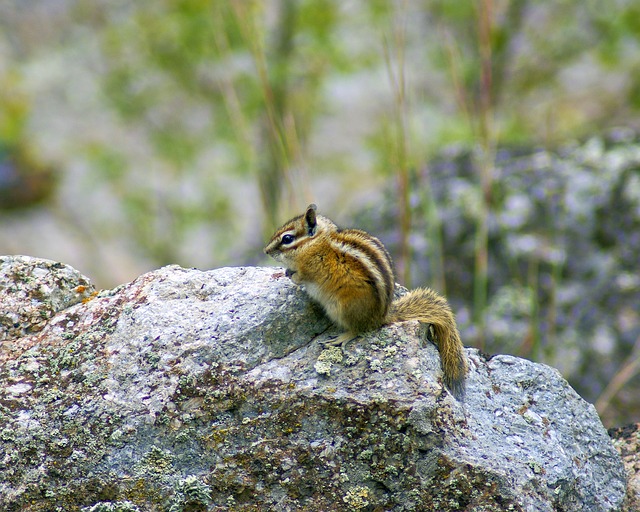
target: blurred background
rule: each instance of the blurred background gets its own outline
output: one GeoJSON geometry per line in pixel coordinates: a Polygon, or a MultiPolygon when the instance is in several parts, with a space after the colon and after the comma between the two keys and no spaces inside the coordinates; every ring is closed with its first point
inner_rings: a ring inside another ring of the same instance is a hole
{"type": "Polygon", "coordinates": [[[273,229],[312,202],[340,225],[363,227],[381,238],[393,253],[399,281],[408,288],[427,284],[446,294],[456,311],[465,344],[492,353],[510,353],[557,367],[583,397],[595,404],[607,427],[640,420],[640,27],[640,3],[634,0],[477,1],[306,0],[3,0],[0,4],[0,253],[48,257],[74,266],[101,288],[111,288],[168,263],[205,269],[227,266],[269,264],[260,251],[273,229]]]}

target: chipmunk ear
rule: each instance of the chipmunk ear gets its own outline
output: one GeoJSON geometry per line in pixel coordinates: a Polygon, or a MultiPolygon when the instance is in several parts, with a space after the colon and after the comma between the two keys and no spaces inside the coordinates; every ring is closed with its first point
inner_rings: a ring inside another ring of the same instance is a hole
{"type": "Polygon", "coordinates": [[[317,208],[315,204],[311,204],[306,208],[305,219],[305,223],[307,230],[308,235],[312,236],[315,234],[317,226],[316,211],[317,208]]]}

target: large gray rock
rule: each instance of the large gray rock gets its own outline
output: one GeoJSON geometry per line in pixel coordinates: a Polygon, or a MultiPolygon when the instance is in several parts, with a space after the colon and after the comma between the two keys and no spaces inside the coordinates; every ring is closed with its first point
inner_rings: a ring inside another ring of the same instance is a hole
{"type": "Polygon", "coordinates": [[[611,435],[614,445],[620,454],[627,474],[627,496],[624,510],[632,511],[636,511],[640,510],[640,423],[627,425],[623,427],[610,429],[609,434],[611,435]]]}
{"type": "Polygon", "coordinates": [[[40,330],[54,314],[91,296],[95,289],[88,279],[71,267],[57,262],[25,256],[0,256],[0,341],[15,339],[40,330]]]}
{"type": "MultiPolygon", "coordinates": [[[[226,268],[205,272],[171,266],[144,275],[132,282],[56,312],[36,334],[23,325],[19,331],[3,325],[0,376],[0,502],[7,511],[204,510],[591,510],[620,510],[625,496],[625,476],[621,461],[592,406],[583,401],[554,369],[510,356],[488,357],[468,348],[471,369],[464,403],[455,400],[442,386],[438,351],[425,340],[423,327],[414,322],[386,327],[348,345],[346,353],[334,348],[325,349],[314,341],[336,334],[321,312],[278,268],[226,268]]],[[[38,269],[56,270],[44,261],[34,267],[34,279],[19,281],[23,296],[49,278],[38,269]]],[[[0,282],[6,288],[12,271],[12,264],[3,264],[0,282]]]]}

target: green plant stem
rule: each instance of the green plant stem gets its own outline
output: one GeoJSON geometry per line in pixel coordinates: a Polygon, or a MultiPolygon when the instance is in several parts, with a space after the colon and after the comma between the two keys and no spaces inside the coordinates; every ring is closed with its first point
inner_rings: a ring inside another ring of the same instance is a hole
{"type": "MultiPolygon", "coordinates": [[[[400,227],[400,257],[396,264],[404,285],[411,288],[411,249],[410,244],[411,216],[409,174],[407,139],[407,112],[405,70],[405,55],[406,33],[404,20],[396,22],[393,34],[393,46],[395,50],[395,58],[392,58],[390,44],[385,37],[384,52],[389,77],[394,95],[395,105],[394,111],[395,139],[393,150],[395,164],[398,180],[398,196],[400,227]],[[393,64],[395,59],[396,64],[395,72],[393,64]]],[[[406,1],[400,9],[402,14],[406,13],[406,1]]]]}
{"type": "Polygon", "coordinates": [[[444,243],[442,229],[442,221],[440,216],[436,199],[433,194],[430,184],[430,179],[427,168],[424,184],[420,189],[421,198],[419,202],[423,209],[422,214],[426,222],[426,226],[428,245],[428,258],[430,266],[432,280],[430,286],[432,286],[441,293],[446,296],[446,282],[444,264],[444,243]]]}
{"type": "Polygon", "coordinates": [[[529,264],[528,286],[532,293],[531,308],[529,314],[531,344],[530,353],[531,357],[535,360],[539,360],[541,355],[541,341],[539,323],[539,305],[538,298],[539,292],[538,288],[539,276],[539,259],[535,254],[529,264]]]}
{"type": "Polygon", "coordinates": [[[263,157],[259,159],[259,174],[258,179],[266,221],[263,226],[265,233],[269,233],[279,221],[283,184],[290,187],[289,164],[290,158],[283,121],[288,112],[287,98],[288,94],[288,65],[294,50],[293,39],[297,14],[297,5],[295,0],[281,0],[281,21],[279,27],[277,40],[274,46],[275,54],[273,61],[276,72],[269,75],[267,62],[264,46],[256,35],[258,33],[254,13],[249,13],[247,7],[241,3],[233,3],[238,21],[255,63],[264,99],[266,118],[261,128],[263,137],[267,142],[263,157]]]}
{"type": "Polygon", "coordinates": [[[479,162],[481,194],[481,206],[477,226],[475,249],[474,290],[474,320],[478,328],[480,347],[484,346],[484,335],[485,313],[488,297],[488,226],[492,200],[492,193],[494,174],[495,150],[495,135],[493,131],[492,84],[492,39],[493,5],[492,0],[483,0],[479,2],[478,25],[478,33],[481,65],[480,74],[480,85],[478,105],[476,109],[481,150],[479,162]]]}
{"type": "Polygon", "coordinates": [[[612,378],[597,400],[595,404],[596,409],[599,415],[603,416],[611,405],[611,401],[620,390],[624,387],[626,383],[639,373],[640,369],[640,338],[639,336],[634,345],[634,349],[625,361],[618,372],[612,378]]]}
{"type": "Polygon", "coordinates": [[[486,205],[483,201],[482,206],[482,211],[480,212],[476,228],[474,255],[475,267],[474,265],[473,295],[474,299],[473,320],[478,330],[478,342],[480,349],[484,348],[485,337],[484,339],[485,314],[487,305],[488,271],[488,215],[486,211],[486,205]]]}

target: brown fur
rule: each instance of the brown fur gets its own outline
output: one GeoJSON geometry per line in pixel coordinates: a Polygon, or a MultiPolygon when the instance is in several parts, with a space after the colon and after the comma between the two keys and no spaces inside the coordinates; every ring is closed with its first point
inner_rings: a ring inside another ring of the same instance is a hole
{"type": "Polygon", "coordinates": [[[386,323],[392,323],[410,320],[417,320],[421,322],[431,324],[435,333],[435,341],[439,349],[444,376],[445,383],[456,396],[464,396],[464,381],[468,369],[462,343],[460,339],[454,316],[445,298],[428,288],[416,288],[393,302],[386,323]]]}
{"type": "Polygon", "coordinates": [[[287,267],[288,274],[295,283],[304,285],[310,296],[322,305],[329,317],[346,331],[331,344],[340,345],[365,332],[376,329],[386,324],[410,320],[417,320],[431,325],[435,333],[435,341],[440,352],[445,384],[458,398],[464,395],[464,381],[467,371],[467,363],[453,314],[446,300],[431,289],[419,287],[393,302],[394,276],[391,258],[381,242],[376,238],[363,231],[354,229],[339,230],[333,222],[317,214],[315,205],[310,205],[304,214],[294,218],[277,230],[265,248],[265,252],[287,267]]]}

